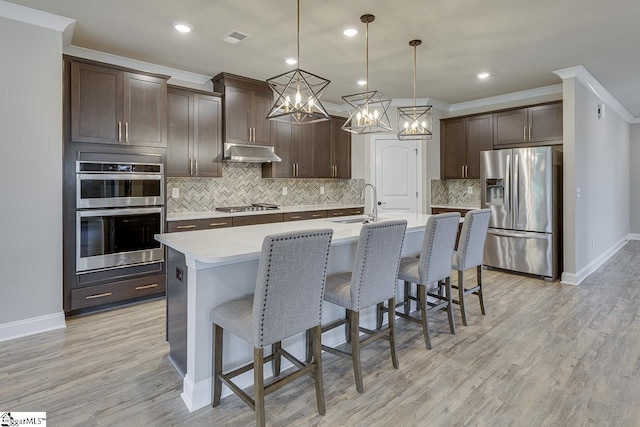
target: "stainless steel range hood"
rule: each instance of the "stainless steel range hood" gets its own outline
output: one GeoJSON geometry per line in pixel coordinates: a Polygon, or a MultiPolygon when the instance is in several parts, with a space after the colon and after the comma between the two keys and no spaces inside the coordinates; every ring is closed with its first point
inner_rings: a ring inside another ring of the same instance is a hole
{"type": "Polygon", "coordinates": [[[255,163],[276,162],[280,162],[282,159],[275,154],[273,146],[268,146],[248,144],[224,143],[224,149],[223,160],[230,162],[246,162],[255,163]]]}

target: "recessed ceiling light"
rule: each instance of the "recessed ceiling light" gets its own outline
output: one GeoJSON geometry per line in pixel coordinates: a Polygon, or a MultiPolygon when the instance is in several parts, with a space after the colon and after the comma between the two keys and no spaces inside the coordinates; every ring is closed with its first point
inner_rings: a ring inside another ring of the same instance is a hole
{"type": "Polygon", "coordinates": [[[185,23],[175,23],[174,26],[174,28],[178,31],[182,33],[188,33],[192,31],[192,27],[189,25],[185,23]]]}
{"type": "Polygon", "coordinates": [[[490,77],[490,73],[484,72],[477,74],[477,77],[481,79],[485,79],[489,77],[490,77]]]}
{"type": "Polygon", "coordinates": [[[361,80],[357,81],[357,83],[358,85],[363,86],[367,84],[367,81],[365,80],[361,80]]]}
{"type": "Polygon", "coordinates": [[[358,32],[356,29],[352,28],[348,28],[343,31],[343,34],[348,37],[352,37],[358,34],[358,32]]]}
{"type": "Polygon", "coordinates": [[[287,58],[285,61],[287,64],[292,65],[296,64],[297,62],[298,61],[294,58],[287,58]]]}

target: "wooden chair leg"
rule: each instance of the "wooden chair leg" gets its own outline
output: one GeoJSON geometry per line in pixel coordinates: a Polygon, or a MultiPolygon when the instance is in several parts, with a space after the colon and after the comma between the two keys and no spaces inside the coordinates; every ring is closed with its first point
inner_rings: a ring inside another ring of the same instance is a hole
{"type": "Polygon", "coordinates": [[[478,293],[480,303],[481,313],[486,316],[483,294],[483,272],[482,265],[481,265],[477,267],[477,280],[479,288],[478,293]]]}
{"type": "Polygon", "coordinates": [[[352,355],[355,379],[357,391],[361,393],[363,392],[363,385],[360,352],[359,325],[359,312],[349,310],[350,326],[351,333],[352,355]]]}
{"type": "Polygon", "coordinates": [[[351,323],[350,310],[346,309],[345,314],[346,323],[345,324],[345,339],[347,343],[351,343],[351,332],[350,325],[351,323]]]}
{"type": "Polygon", "coordinates": [[[277,342],[272,345],[272,355],[274,355],[274,359],[272,361],[272,366],[273,376],[277,376],[276,377],[280,375],[281,367],[281,354],[279,350],[281,349],[281,342],[277,342]]]}
{"type": "Polygon", "coordinates": [[[458,271],[458,284],[459,302],[461,313],[463,325],[467,327],[467,322],[465,304],[465,296],[464,275],[464,271],[458,271]]]}
{"type": "MultiPolygon", "coordinates": [[[[395,311],[391,309],[388,312],[388,316],[389,338],[391,355],[393,367],[398,370],[399,365],[396,352],[395,337],[395,311]]],[[[390,308],[395,306],[395,298],[391,298],[388,302],[390,308]]]]}
{"type": "Polygon", "coordinates": [[[222,362],[223,340],[223,328],[214,324],[212,327],[214,350],[212,372],[212,406],[215,407],[219,405],[221,397],[222,385],[219,375],[222,374],[222,362]]]}
{"type": "Polygon", "coordinates": [[[451,278],[449,277],[445,279],[445,290],[447,302],[447,310],[450,329],[451,334],[455,335],[456,333],[455,323],[453,309],[452,293],[451,282],[451,278]]]}
{"type": "Polygon", "coordinates": [[[418,283],[419,304],[420,308],[422,325],[425,342],[427,349],[431,350],[432,348],[430,334],[428,326],[427,307],[426,290],[426,286],[418,283]]]}
{"type": "Polygon", "coordinates": [[[254,348],[254,387],[255,403],[256,425],[260,427],[264,427],[266,423],[265,418],[265,406],[264,383],[264,348],[254,348]]]}
{"type": "Polygon", "coordinates": [[[408,281],[404,281],[404,299],[405,297],[404,304],[404,311],[405,315],[409,315],[410,313],[410,298],[409,300],[410,292],[410,284],[408,281]]]}
{"type": "Polygon", "coordinates": [[[307,330],[305,336],[306,334],[306,356],[305,361],[307,364],[312,362],[313,350],[314,352],[312,341],[313,339],[312,334],[310,330],[307,330]]]}
{"type": "MultiPolygon", "coordinates": [[[[379,303],[376,307],[376,326],[377,330],[381,330],[382,329],[383,319],[383,308],[384,304],[383,303],[379,303]]],[[[390,310],[394,310],[392,309],[390,305],[390,310]]]]}
{"type": "Polygon", "coordinates": [[[319,414],[324,415],[326,412],[324,395],[323,384],[323,378],[321,348],[321,326],[318,326],[309,331],[312,338],[313,346],[314,362],[316,366],[314,377],[315,383],[317,405],[319,414]]]}

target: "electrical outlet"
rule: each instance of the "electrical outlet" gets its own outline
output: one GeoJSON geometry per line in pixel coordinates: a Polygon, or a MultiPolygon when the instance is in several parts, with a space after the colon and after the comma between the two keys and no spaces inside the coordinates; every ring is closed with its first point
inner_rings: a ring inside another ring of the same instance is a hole
{"type": "Polygon", "coordinates": [[[467,190],[467,194],[470,195],[474,194],[473,193],[473,188],[472,186],[468,186],[467,190]]]}
{"type": "Polygon", "coordinates": [[[591,245],[592,249],[595,249],[595,240],[592,240],[591,245]]]}
{"type": "Polygon", "coordinates": [[[286,186],[283,186],[282,189],[282,195],[285,196],[288,194],[288,191],[286,186]]]}
{"type": "Polygon", "coordinates": [[[325,194],[325,188],[326,187],[322,186],[320,188],[320,194],[323,195],[325,194]]]}
{"type": "Polygon", "coordinates": [[[171,197],[174,199],[176,199],[180,197],[179,190],[179,188],[172,188],[171,197]]]}
{"type": "Polygon", "coordinates": [[[576,189],[576,198],[580,198],[581,196],[581,189],[582,188],[578,187],[576,189]]]}

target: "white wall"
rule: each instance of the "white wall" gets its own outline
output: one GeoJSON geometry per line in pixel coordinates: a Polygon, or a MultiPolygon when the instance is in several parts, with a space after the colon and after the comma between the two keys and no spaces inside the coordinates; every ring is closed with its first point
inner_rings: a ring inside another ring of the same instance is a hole
{"type": "Polygon", "coordinates": [[[39,330],[65,325],[62,310],[62,46],[62,33],[9,19],[0,16],[0,57],[4,58],[0,71],[0,127],[3,133],[0,142],[0,180],[3,184],[2,205],[0,215],[0,340],[9,338],[22,330],[19,323],[26,319],[40,319],[39,330]]]}
{"type": "Polygon", "coordinates": [[[640,123],[637,123],[630,126],[630,204],[630,232],[636,234],[640,234],[640,123]]]}
{"type": "MultiPolygon", "coordinates": [[[[572,78],[564,81],[568,88],[565,92],[565,104],[571,111],[565,110],[565,125],[574,119],[573,135],[565,132],[565,177],[573,173],[575,181],[573,185],[570,180],[565,182],[565,196],[570,206],[572,197],[575,204],[574,225],[574,242],[572,248],[569,240],[565,248],[565,254],[568,258],[565,263],[565,272],[576,274],[578,284],[599,262],[601,258],[606,257],[620,246],[630,230],[630,212],[629,123],[612,108],[606,109],[606,118],[598,119],[597,110],[598,104],[603,102],[594,92],[579,80],[572,78]],[[574,102],[566,102],[572,93],[574,102]],[[580,198],[576,193],[580,187],[580,198]]],[[[565,235],[565,239],[570,239],[570,235],[565,235]]]]}

